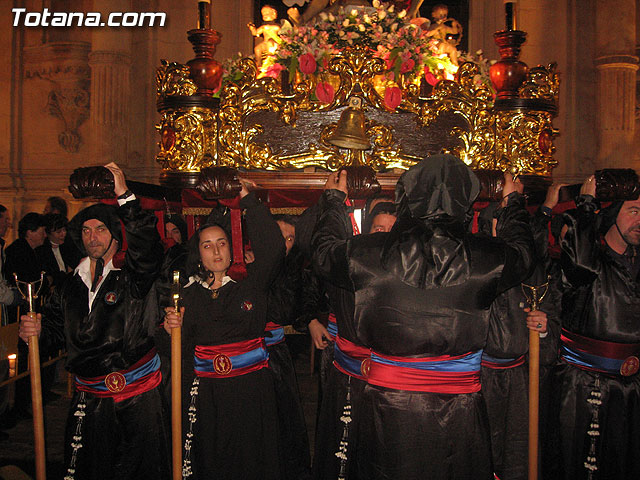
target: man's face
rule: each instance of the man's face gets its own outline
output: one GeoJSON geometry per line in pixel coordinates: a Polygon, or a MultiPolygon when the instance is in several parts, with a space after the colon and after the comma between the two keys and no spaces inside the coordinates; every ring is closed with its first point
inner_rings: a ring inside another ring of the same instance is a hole
{"type": "Polygon", "coordinates": [[[283,221],[279,220],[277,223],[285,240],[286,254],[288,254],[294,244],[295,240],[295,227],[283,221]]]}
{"type": "Polygon", "coordinates": [[[380,213],[373,218],[371,229],[368,233],[389,232],[393,226],[396,220],[396,216],[384,213],[380,213]]]}
{"type": "Polygon", "coordinates": [[[33,249],[43,245],[46,235],[45,226],[41,226],[34,230],[27,230],[26,235],[26,239],[29,243],[33,249]]]}
{"type": "Polygon", "coordinates": [[[4,236],[7,232],[7,231],[11,226],[11,220],[8,211],[5,211],[0,214],[0,237],[4,237],[4,236]]]}
{"type": "Polygon", "coordinates": [[[174,224],[168,221],[165,226],[165,232],[166,238],[172,239],[176,244],[182,244],[182,236],[180,231],[178,227],[174,224]]]}
{"type": "Polygon", "coordinates": [[[118,241],[112,241],[112,235],[111,233],[104,223],[96,219],[91,219],[84,222],[82,228],[82,239],[84,247],[90,257],[96,259],[104,257],[110,248],[115,250],[118,241]]]}
{"type": "Polygon", "coordinates": [[[64,243],[66,237],[67,231],[66,227],[62,227],[62,228],[52,231],[48,234],[49,240],[51,243],[55,244],[60,245],[64,243]]]}
{"type": "Polygon", "coordinates": [[[625,201],[622,206],[616,220],[619,229],[626,243],[632,245],[636,246],[640,245],[640,199],[633,201],[625,201]]]}

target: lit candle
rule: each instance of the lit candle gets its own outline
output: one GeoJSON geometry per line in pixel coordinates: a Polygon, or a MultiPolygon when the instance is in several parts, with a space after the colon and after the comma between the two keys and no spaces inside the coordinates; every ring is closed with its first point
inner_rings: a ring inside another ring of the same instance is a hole
{"type": "Polygon", "coordinates": [[[198,29],[210,29],[211,4],[211,0],[198,0],[198,29]]]}
{"type": "Polygon", "coordinates": [[[510,31],[517,30],[516,21],[516,1],[505,1],[505,6],[506,26],[506,30],[510,31]]]}
{"type": "Polygon", "coordinates": [[[9,377],[14,377],[16,374],[16,358],[17,358],[16,354],[12,354],[8,356],[9,366],[9,377]]]}

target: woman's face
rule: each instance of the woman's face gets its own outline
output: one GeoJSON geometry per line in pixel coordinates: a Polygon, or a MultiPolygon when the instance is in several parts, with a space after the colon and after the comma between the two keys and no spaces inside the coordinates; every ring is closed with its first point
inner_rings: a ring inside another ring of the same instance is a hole
{"type": "Polygon", "coordinates": [[[165,230],[166,238],[172,239],[176,244],[182,244],[182,238],[181,233],[178,227],[174,224],[168,221],[165,226],[165,230]]]}
{"type": "Polygon", "coordinates": [[[217,226],[213,226],[206,228],[200,232],[199,241],[199,249],[201,261],[204,267],[208,270],[215,273],[217,278],[220,274],[224,275],[229,267],[231,262],[231,253],[227,237],[223,229],[217,226]]]}

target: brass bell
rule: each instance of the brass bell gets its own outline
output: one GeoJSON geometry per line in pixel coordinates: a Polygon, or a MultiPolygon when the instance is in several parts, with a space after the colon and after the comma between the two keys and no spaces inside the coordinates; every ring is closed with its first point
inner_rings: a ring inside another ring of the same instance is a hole
{"type": "Polygon", "coordinates": [[[342,112],[335,131],[327,138],[328,142],[341,148],[360,150],[366,150],[371,147],[370,141],[365,132],[365,117],[362,108],[362,100],[358,97],[352,97],[349,102],[349,106],[342,112]]]}

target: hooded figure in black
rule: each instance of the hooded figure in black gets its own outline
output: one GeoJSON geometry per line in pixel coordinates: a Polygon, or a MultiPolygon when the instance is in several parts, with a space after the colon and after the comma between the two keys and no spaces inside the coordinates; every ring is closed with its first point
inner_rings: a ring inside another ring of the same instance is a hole
{"type": "MultiPolygon", "coordinates": [[[[355,292],[355,313],[352,324],[359,341],[371,348],[370,368],[362,399],[355,457],[358,479],[493,479],[487,420],[479,380],[480,358],[488,333],[489,307],[496,295],[526,278],[531,264],[532,238],[525,210],[511,199],[513,184],[507,181],[504,192],[509,204],[499,212],[500,238],[478,237],[465,232],[471,205],[480,191],[479,179],[458,159],[449,155],[438,155],[424,160],[403,174],[396,188],[397,222],[390,232],[355,237],[347,241],[337,241],[335,234],[345,223],[343,207],[338,201],[330,205],[321,218],[313,240],[316,267],[331,281],[355,292]]],[[[344,173],[335,184],[342,192],[346,192],[344,173]]]]}
{"type": "MultiPolygon", "coordinates": [[[[66,479],[168,479],[170,457],[159,385],[162,378],[152,336],[158,324],[157,310],[150,303],[155,303],[155,295],[149,293],[162,261],[162,249],[154,215],[141,209],[139,201],[127,190],[122,171],[114,164],[108,164],[115,178],[114,191],[118,197],[119,208],[102,204],[93,205],[79,212],[69,223],[69,233],[86,257],[81,260],[73,275],[69,275],[56,289],[43,309],[40,341],[44,348],[67,347],[66,369],[74,375],[76,390],[70,406],[65,437],[66,479]],[[122,224],[126,235],[127,247],[122,266],[114,264],[114,256],[123,244],[122,224]]],[[[26,338],[37,330],[30,318],[22,316],[20,334],[26,338]]]]}
{"type": "Polygon", "coordinates": [[[576,479],[596,478],[617,479],[640,479],[640,377],[638,370],[640,351],[640,287],[638,251],[640,247],[640,200],[617,202],[599,212],[599,203],[595,198],[595,180],[591,177],[583,184],[580,195],[576,200],[576,212],[565,215],[565,222],[569,227],[562,243],[561,265],[568,285],[562,300],[562,330],[560,360],[554,371],[554,390],[557,394],[554,403],[559,440],[558,447],[562,462],[555,478],[576,479]]]}

